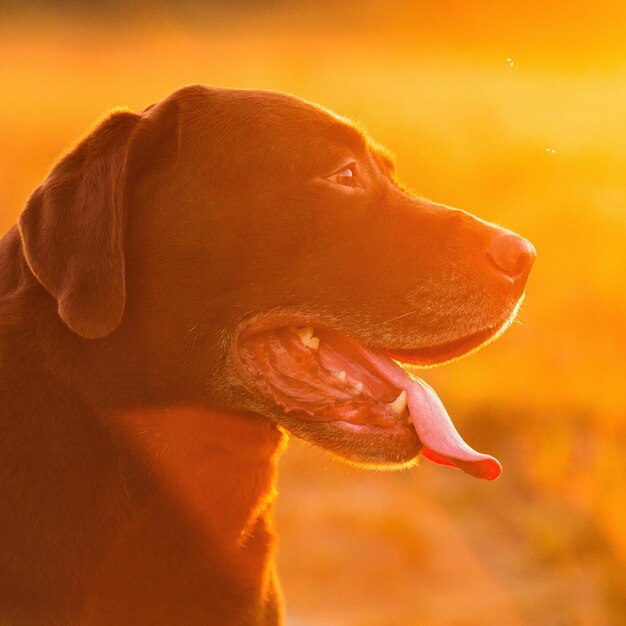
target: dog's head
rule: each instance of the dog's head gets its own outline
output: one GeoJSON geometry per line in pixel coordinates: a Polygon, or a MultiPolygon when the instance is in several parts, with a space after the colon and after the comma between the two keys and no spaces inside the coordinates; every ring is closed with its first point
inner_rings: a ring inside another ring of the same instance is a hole
{"type": "Polygon", "coordinates": [[[411,377],[392,360],[428,366],[460,356],[496,337],[515,317],[534,256],[533,246],[518,236],[460,211],[411,196],[396,183],[392,158],[352,124],[327,111],[282,93],[186,87],[142,113],[114,112],[59,163],[31,199],[19,222],[26,257],[35,276],[56,300],[60,317],[79,337],[98,340],[103,350],[125,349],[127,368],[135,367],[137,389],[151,389],[161,402],[198,403],[222,410],[250,411],[267,417],[301,437],[360,464],[410,464],[420,452],[436,462],[457,466],[475,475],[493,479],[500,472],[496,459],[476,453],[460,439],[436,395],[424,382],[411,377]]]}

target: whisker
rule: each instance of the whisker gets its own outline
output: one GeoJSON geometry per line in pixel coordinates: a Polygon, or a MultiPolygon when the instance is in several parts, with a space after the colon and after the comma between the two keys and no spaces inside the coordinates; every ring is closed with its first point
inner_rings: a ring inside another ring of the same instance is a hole
{"type": "Polygon", "coordinates": [[[405,317],[412,314],[416,313],[416,310],[412,310],[408,312],[389,319],[384,321],[380,323],[380,325],[388,323],[405,317]]]}

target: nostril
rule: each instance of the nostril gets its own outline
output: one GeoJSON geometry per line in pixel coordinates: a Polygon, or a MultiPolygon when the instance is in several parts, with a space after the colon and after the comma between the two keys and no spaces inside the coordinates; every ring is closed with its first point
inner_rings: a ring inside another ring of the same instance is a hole
{"type": "Polygon", "coordinates": [[[503,234],[493,239],[490,243],[487,252],[489,257],[497,267],[508,276],[512,278],[518,278],[526,275],[530,269],[536,256],[536,252],[534,247],[530,242],[523,238],[513,234],[503,234]]]}

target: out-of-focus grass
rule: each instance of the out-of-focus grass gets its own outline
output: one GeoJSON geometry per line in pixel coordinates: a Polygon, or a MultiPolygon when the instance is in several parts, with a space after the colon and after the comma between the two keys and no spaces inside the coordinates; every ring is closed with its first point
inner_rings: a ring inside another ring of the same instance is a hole
{"type": "Polygon", "coordinates": [[[478,54],[470,39],[417,39],[408,25],[387,19],[379,32],[363,18],[351,36],[341,29],[307,29],[311,8],[296,21],[285,14],[270,30],[264,13],[231,22],[205,15],[193,24],[168,20],[166,14],[144,23],[31,14],[0,21],[0,229],[9,227],[53,160],[112,105],[141,109],[187,82],[286,90],[360,120],[373,136],[396,152],[400,178],[419,194],[463,208],[524,234],[535,243],[539,254],[519,321],[496,343],[468,359],[425,373],[473,444],[501,455],[505,476],[495,485],[480,485],[450,470],[424,467],[407,474],[381,476],[340,469],[315,452],[297,448],[287,456],[279,520],[284,536],[280,558],[294,624],[514,624],[517,618],[535,624],[617,624],[623,601],[620,588],[626,556],[626,460],[626,292],[624,285],[626,262],[626,143],[622,132],[626,107],[626,71],[605,54],[577,53],[569,64],[547,44],[545,61],[536,45],[526,56],[522,45],[513,55],[502,36],[478,54]]]}

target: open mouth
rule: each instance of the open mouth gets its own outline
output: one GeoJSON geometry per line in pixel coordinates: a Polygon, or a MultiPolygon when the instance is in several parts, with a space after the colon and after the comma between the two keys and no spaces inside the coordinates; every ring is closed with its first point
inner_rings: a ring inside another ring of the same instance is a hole
{"type": "Polygon", "coordinates": [[[261,394],[287,413],[305,421],[326,424],[355,435],[376,433],[401,434],[413,429],[422,445],[421,454],[433,462],[458,468],[473,476],[493,480],[501,474],[501,466],[495,458],[478,452],[465,443],[457,431],[440,399],[428,384],[407,372],[391,358],[410,363],[429,363],[447,358],[449,354],[459,355],[475,347],[493,335],[496,331],[487,331],[462,341],[459,345],[447,344],[436,357],[415,351],[395,350],[387,352],[366,348],[350,338],[330,329],[307,326],[284,326],[252,332],[244,332],[239,340],[238,356],[248,379],[261,394]]]}

